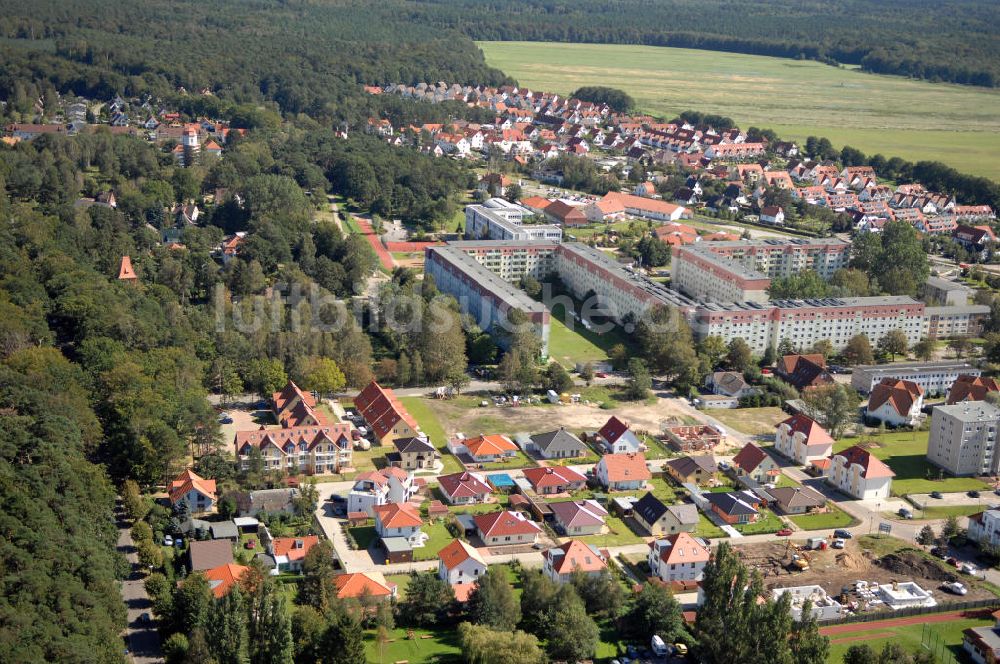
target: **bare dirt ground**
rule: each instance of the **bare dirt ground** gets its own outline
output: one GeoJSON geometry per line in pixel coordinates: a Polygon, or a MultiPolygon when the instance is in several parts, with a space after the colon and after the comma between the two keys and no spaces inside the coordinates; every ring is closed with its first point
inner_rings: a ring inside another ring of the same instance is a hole
{"type": "Polygon", "coordinates": [[[427,402],[437,416],[447,436],[460,432],[470,435],[498,432],[512,434],[521,432],[536,433],[563,427],[573,431],[595,430],[602,427],[613,414],[630,424],[633,430],[655,434],[659,432],[663,421],[674,418],[681,424],[685,415],[672,401],[660,399],[654,404],[624,404],[609,410],[602,409],[596,405],[574,404],[553,405],[547,404],[513,407],[499,407],[492,404],[486,407],[478,407],[467,398],[449,400],[436,400],[427,402]]]}
{"type": "Polygon", "coordinates": [[[992,593],[976,584],[968,577],[946,567],[914,550],[904,549],[878,559],[872,552],[862,550],[855,540],[849,540],[845,549],[800,552],[808,557],[811,568],[807,571],[788,572],[787,567],[795,550],[796,542],[780,541],[741,546],[737,550],[744,562],[757,569],[764,575],[764,584],[767,589],[806,585],[821,585],[832,597],[839,597],[844,586],[852,585],[857,581],[877,582],[881,584],[897,581],[913,581],[926,590],[931,591],[940,604],[950,601],[968,601],[995,597],[992,593]],[[939,589],[945,581],[962,581],[968,588],[968,594],[962,598],[939,589]]]}

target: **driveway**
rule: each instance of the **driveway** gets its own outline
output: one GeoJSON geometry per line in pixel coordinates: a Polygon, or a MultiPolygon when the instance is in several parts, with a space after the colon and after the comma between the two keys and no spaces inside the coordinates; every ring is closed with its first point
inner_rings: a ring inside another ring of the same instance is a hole
{"type": "Polygon", "coordinates": [[[130,572],[121,585],[121,593],[127,609],[127,624],[125,637],[130,653],[130,660],[138,664],[151,664],[164,662],[155,620],[147,624],[140,623],[140,616],[144,613],[152,614],[152,604],[146,592],[144,585],[145,576],[140,571],[135,547],[130,532],[130,526],[124,520],[120,511],[117,524],[119,531],[117,547],[126,557],[130,564],[130,572]]]}

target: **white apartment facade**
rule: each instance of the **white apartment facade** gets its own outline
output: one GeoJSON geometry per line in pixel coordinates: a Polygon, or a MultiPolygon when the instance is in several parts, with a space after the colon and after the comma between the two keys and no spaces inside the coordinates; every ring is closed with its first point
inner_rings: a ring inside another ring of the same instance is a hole
{"type": "Polygon", "coordinates": [[[968,401],[949,406],[938,406],[933,409],[927,455],[930,462],[956,476],[976,476],[983,475],[996,476],[1000,467],[1000,455],[996,454],[997,432],[1000,427],[1000,408],[983,401],[968,401]]]}

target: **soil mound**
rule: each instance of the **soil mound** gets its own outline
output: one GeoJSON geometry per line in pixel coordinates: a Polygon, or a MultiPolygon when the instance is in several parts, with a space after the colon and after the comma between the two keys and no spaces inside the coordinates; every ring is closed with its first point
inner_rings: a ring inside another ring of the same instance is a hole
{"type": "Polygon", "coordinates": [[[953,581],[958,579],[957,575],[945,571],[937,564],[921,556],[913,551],[900,551],[895,553],[889,554],[880,559],[877,563],[881,568],[907,578],[922,578],[940,581],[953,581]]]}

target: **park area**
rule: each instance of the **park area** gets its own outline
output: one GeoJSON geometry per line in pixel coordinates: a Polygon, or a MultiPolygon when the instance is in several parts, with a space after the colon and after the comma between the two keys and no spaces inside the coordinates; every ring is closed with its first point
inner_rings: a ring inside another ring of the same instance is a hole
{"type": "Polygon", "coordinates": [[[853,645],[867,644],[879,653],[888,643],[898,644],[909,652],[916,652],[922,648],[929,650],[936,656],[938,662],[964,661],[962,654],[963,629],[992,625],[994,621],[990,616],[990,609],[922,615],[875,622],[852,623],[822,627],[819,631],[830,639],[830,650],[826,661],[832,664],[842,663],[844,653],[853,645]]]}
{"type": "Polygon", "coordinates": [[[938,491],[944,493],[988,489],[988,485],[977,478],[963,477],[945,477],[938,479],[940,475],[939,470],[928,462],[926,458],[929,434],[927,431],[900,431],[888,433],[869,435],[862,438],[852,437],[839,440],[834,445],[834,452],[838,452],[851,446],[860,444],[889,466],[896,475],[892,483],[892,493],[897,496],[938,491]]]}
{"type": "Polygon", "coordinates": [[[999,90],[912,80],[902,77],[877,75],[811,61],[690,49],[645,46],[524,42],[479,42],[489,63],[533,89],[567,95],[585,84],[618,87],[633,96],[640,110],[671,118],[688,109],[729,116],[744,129],[753,126],[771,128],[785,139],[803,142],[808,135],[825,136],[838,148],[846,143],[869,154],[879,153],[911,160],[938,160],[972,174],[1000,179],[1000,94],[999,90]]]}

